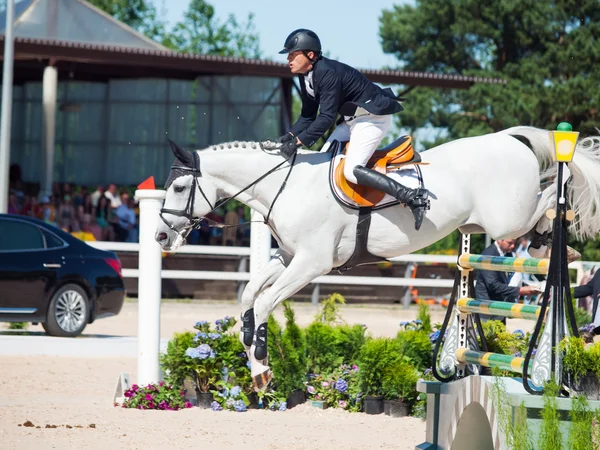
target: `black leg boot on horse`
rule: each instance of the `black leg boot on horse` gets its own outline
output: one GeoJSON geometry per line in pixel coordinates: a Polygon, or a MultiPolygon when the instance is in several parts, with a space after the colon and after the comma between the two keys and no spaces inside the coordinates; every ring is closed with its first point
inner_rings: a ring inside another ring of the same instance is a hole
{"type": "Polygon", "coordinates": [[[353,173],[359,184],[371,187],[384,192],[392,196],[402,203],[408,206],[411,210],[415,219],[415,229],[419,230],[421,226],[424,216],[426,210],[430,209],[430,203],[428,197],[429,192],[423,188],[414,189],[406,187],[394,180],[374,170],[361,166],[357,166],[353,169],[353,173]]]}

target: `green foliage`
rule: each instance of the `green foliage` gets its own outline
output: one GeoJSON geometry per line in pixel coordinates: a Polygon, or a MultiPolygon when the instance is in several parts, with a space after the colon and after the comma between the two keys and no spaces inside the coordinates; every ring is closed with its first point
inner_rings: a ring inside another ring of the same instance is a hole
{"type": "Polygon", "coordinates": [[[23,330],[27,329],[28,325],[28,322],[9,322],[8,327],[8,329],[13,330],[23,330]]]}
{"type": "Polygon", "coordinates": [[[324,401],[328,407],[338,408],[354,412],[359,412],[362,408],[362,392],[360,391],[359,374],[359,368],[355,365],[352,366],[344,364],[329,373],[313,376],[307,384],[307,391],[310,398],[320,401],[324,401]]]}
{"type": "Polygon", "coordinates": [[[360,390],[367,395],[377,396],[385,394],[383,387],[383,377],[385,369],[398,363],[401,359],[399,345],[397,340],[388,338],[373,338],[366,341],[362,348],[358,357],[360,390]]]}
{"type": "Polygon", "coordinates": [[[562,434],[560,428],[560,419],[557,407],[557,397],[559,390],[558,385],[552,380],[544,387],[543,402],[543,407],[541,413],[542,420],[540,433],[538,439],[538,443],[537,448],[547,450],[562,450],[562,434]]]}
{"type": "Polygon", "coordinates": [[[433,348],[428,336],[428,334],[420,330],[400,330],[396,336],[396,340],[400,357],[411,362],[417,369],[422,370],[431,367],[433,354],[433,348]]]}
{"type": "Polygon", "coordinates": [[[581,337],[578,338],[571,336],[565,338],[559,343],[559,348],[563,353],[563,358],[564,370],[570,373],[576,380],[582,376],[586,375],[588,371],[596,374],[600,378],[600,342],[587,345],[581,337]]]}
{"type": "Polygon", "coordinates": [[[520,352],[523,356],[527,351],[530,338],[530,333],[525,334],[519,330],[512,333],[508,332],[505,325],[501,322],[496,320],[490,320],[482,323],[485,337],[489,352],[513,355],[520,352]]]}
{"type": "Polygon", "coordinates": [[[585,396],[581,395],[573,398],[572,403],[572,408],[570,412],[571,423],[568,444],[569,442],[568,448],[572,450],[587,450],[594,447],[591,445],[592,441],[593,414],[589,409],[589,405],[585,396]]]}
{"type": "Polygon", "coordinates": [[[176,24],[172,32],[166,36],[165,43],[184,52],[211,55],[244,57],[249,58],[260,58],[261,54],[258,35],[255,30],[253,20],[254,14],[250,12],[245,23],[240,23],[232,13],[224,22],[216,17],[215,7],[203,0],[191,0],[187,10],[184,14],[184,20],[176,24]]]}
{"type": "Polygon", "coordinates": [[[334,293],[322,301],[321,305],[320,310],[315,317],[315,321],[319,321],[327,324],[340,323],[342,322],[341,314],[339,305],[345,304],[345,299],[340,293],[334,293]]]}
{"type": "Polygon", "coordinates": [[[295,315],[293,310],[289,301],[283,302],[286,322],[286,327],[283,331],[278,322],[271,315],[268,324],[268,349],[270,358],[269,363],[270,367],[273,372],[273,381],[276,387],[278,393],[286,398],[294,391],[304,387],[306,365],[305,344],[305,338],[302,331],[295,322],[295,315]]]}
{"type": "MultiPolygon", "coordinates": [[[[241,412],[246,411],[247,407],[250,403],[249,399],[241,387],[221,380],[215,384],[216,389],[210,391],[213,395],[213,401],[219,404],[221,410],[228,410],[241,412]]],[[[212,405],[210,406],[214,409],[220,410],[212,405]]]]}
{"type": "Polygon", "coordinates": [[[418,309],[417,320],[421,320],[421,325],[423,332],[428,334],[432,332],[431,317],[429,311],[429,306],[425,303],[420,303],[418,309]]]}
{"type": "Polygon", "coordinates": [[[218,20],[215,9],[210,3],[203,0],[191,0],[184,15],[184,19],[168,31],[166,21],[160,19],[159,13],[151,0],[88,0],[95,6],[159,43],[171,49],[185,52],[209,55],[230,56],[253,58],[261,58],[261,53],[258,34],[255,29],[254,22],[254,15],[250,13],[245,22],[241,22],[231,13],[226,20],[218,20]]]}
{"type": "Polygon", "coordinates": [[[330,373],[336,368],[345,363],[349,364],[355,362],[359,352],[366,339],[365,334],[365,328],[361,325],[332,325],[315,321],[308,326],[305,330],[306,346],[306,366],[309,373],[321,374],[322,373],[330,373]]]}
{"type": "Polygon", "coordinates": [[[513,450],[533,450],[532,437],[527,424],[527,412],[522,401],[519,408],[515,410],[515,417],[513,417],[513,408],[506,395],[506,388],[504,384],[504,379],[498,375],[494,375],[494,381],[491,389],[493,401],[496,407],[497,420],[501,431],[505,436],[507,448],[513,450]]]}
{"type": "Polygon", "coordinates": [[[193,406],[190,402],[186,402],[184,396],[184,392],[178,388],[167,384],[161,381],[157,384],[150,384],[145,387],[141,387],[135,384],[124,393],[125,399],[122,406],[124,408],[164,410],[177,410],[185,408],[190,408],[193,406]]]}
{"type": "Polygon", "coordinates": [[[159,362],[164,373],[166,382],[179,388],[183,386],[185,379],[190,377],[192,373],[191,362],[185,354],[187,349],[193,346],[194,333],[189,331],[174,333],[173,338],[168,342],[166,352],[159,355],[159,362]]]}
{"type": "Polygon", "coordinates": [[[411,404],[415,402],[418,396],[416,389],[416,385],[419,378],[419,374],[415,367],[409,363],[404,361],[399,361],[385,368],[382,379],[382,389],[384,393],[384,399],[393,400],[397,399],[411,404]]]}

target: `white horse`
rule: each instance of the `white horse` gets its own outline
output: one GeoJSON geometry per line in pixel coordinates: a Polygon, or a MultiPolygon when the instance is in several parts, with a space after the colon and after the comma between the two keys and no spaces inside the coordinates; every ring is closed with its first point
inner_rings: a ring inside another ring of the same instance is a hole
{"type": "MultiPolygon", "coordinates": [[[[169,176],[165,201],[155,238],[165,250],[174,250],[185,242],[185,237],[200,218],[208,214],[219,200],[232,196],[269,219],[268,225],[280,248],[264,269],[248,283],[242,297],[242,327],[240,336],[249,357],[255,389],[263,389],[271,378],[266,351],[266,324],[269,316],[281,301],[289,298],[314,279],[344,264],[354,254],[358,212],[336,201],[328,183],[331,154],[300,150],[290,173],[290,163],[277,151],[268,151],[258,142],[233,142],[191,152],[183,150],[171,143],[176,159],[169,176]],[[276,198],[289,171],[289,178],[280,196],[276,198]]],[[[493,239],[516,238],[534,229],[540,234],[550,231],[552,225],[544,213],[556,204],[556,186],[551,181],[556,174],[556,165],[553,161],[554,150],[548,131],[529,127],[514,127],[497,133],[455,140],[421,153],[422,159],[430,164],[421,167],[426,188],[431,192],[431,209],[427,211],[421,230],[415,231],[411,209],[398,205],[373,211],[367,249],[373,255],[388,258],[411,253],[435,242],[457,229],[464,233],[488,233],[493,239]]],[[[600,230],[600,138],[587,138],[579,141],[570,170],[568,203],[577,215],[569,230],[578,238],[595,237],[600,230]]],[[[547,249],[543,244],[539,249],[530,248],[531,255],[541,257],[547,249]]]]}

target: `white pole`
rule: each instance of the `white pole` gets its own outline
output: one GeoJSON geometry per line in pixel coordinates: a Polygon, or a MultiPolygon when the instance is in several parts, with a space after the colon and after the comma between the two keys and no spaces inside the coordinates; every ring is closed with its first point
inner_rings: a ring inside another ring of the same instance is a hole
{"type": "Polygon", "coordinates": [[[14,15],[14,0],[7,0],[6,5],[6,17],[4,47],[2,94],[2,107],[0,119],[0,213],[6,213],[8,209],[9,179],[10,153],[11,129],[12,109],[13,77],[14,49],[13,31],[14,15]]]}
{"type": "Polygon", "coordinates": [[[263,220],[262,215],[252,210],[251,219],[250,245],[251,249],[250,258],[250,275],[252,279],[255,275],[267,265],[271,257],[271,234],[269,229],[266,224],[259,222],[263,220]]]}
{"type": "Polygon", "coordinates": [[[56,121],[57,99],[58,79],[57,68],[52,66],[46,66],[43,73],[43,114],[42,127],[43,131],[42,138],[42,157],[44,163],[42,176],[41,193],[44,195],[51,195],[54,171],[55,139],[55,127],[56,121]]]}
{"type": "Polygon", "coordinates": [[[138,384],[143,385],[160,382],[159,354],[160,350],[160,315],[161,293],[161,277],[162,261],[161,248],[154,238],[159,219],[159,214],[166,192],[161,190],[150,190],[137,189],[134,196],[139,203],[140,214],[139,223],[139,254],[138,303],[138,384]]]}

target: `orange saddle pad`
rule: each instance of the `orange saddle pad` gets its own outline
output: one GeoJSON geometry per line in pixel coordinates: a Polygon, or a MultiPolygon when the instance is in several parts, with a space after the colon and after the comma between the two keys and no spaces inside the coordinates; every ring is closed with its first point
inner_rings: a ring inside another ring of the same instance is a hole
{"type": "MultiPolygon", "coordinates": [[[[383,174],[393,171],[404,165],[411,164],[426,164],[421,161],[420,154],[414,151],[412,145],[410,136],[402,136],[391,144],[374,152],[366,167],[373,169],[383,174]]],[[[334,178],[336,184],[345,195],[361,206],[369,207],[377,205],[385,196],[384,192],[374,189],[370,187],[356,184],[349,181],[344,177],[345,158],[343,158],[335,169],[334,178]]],[[[348,143],[345,143],[344,154],[346,154],[348,143]]]]}

